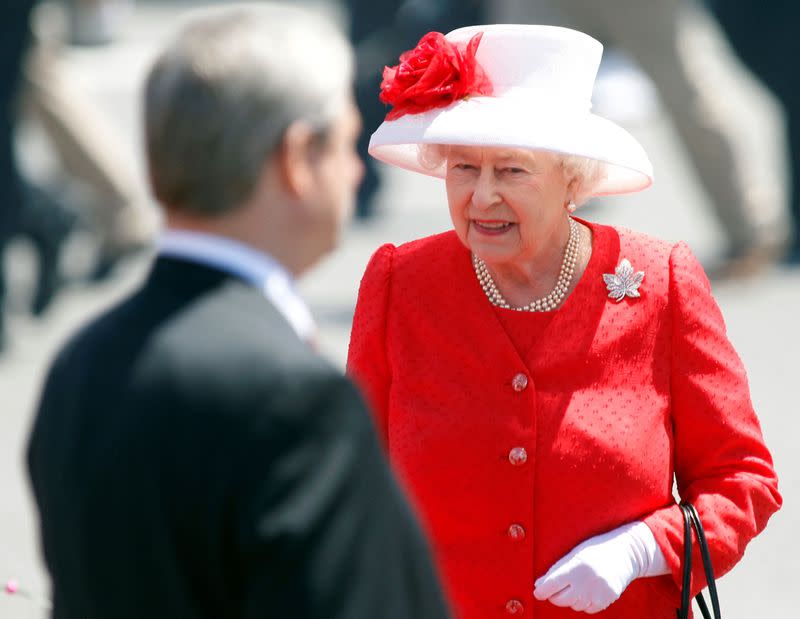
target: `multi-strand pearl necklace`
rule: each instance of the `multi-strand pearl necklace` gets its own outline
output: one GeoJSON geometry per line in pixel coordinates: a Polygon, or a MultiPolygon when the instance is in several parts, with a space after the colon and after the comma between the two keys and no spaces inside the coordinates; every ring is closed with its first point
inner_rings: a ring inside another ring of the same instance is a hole
{"type": "Polygon", "coordinates": [[[498,289],[483,260],[473,254],[473,265],[479,282],[490,302],[494,305],[502,308],[520,311],[540,312],[553,310],[558,307],[563,300],[573,279],[580,246],[580,232],[579,225],[571,217],[569,221],[570,227],[569,238],[565,249],[564,256],[558,279],[552,291],[546,296],[532,301],[523,307],[512,306],[507,302],[498,289]]]}

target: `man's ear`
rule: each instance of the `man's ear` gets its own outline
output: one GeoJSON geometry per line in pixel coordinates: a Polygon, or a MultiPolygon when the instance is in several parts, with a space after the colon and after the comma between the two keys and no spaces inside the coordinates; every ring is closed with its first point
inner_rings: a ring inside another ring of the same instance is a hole
{"type": "Polygon", "coordinates": [[[285,132],[278,153],[277,167],[282,183],[289,195],[302,201],[308,197],[313,190],[315,183],[313,167],[313,141],[314,135],[310,125],[302,120],[291,123],[285,132]]]}

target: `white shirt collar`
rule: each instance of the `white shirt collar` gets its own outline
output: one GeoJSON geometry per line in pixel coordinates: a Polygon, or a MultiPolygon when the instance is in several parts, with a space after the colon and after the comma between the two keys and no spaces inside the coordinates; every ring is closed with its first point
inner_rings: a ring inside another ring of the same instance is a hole
{"type": "Polygon", "coordinates": [[[240,278],[262,291],[289,323],[301,339],[308,340],[312,339],[316,332],[316,326],[308,307],[297,292],[291,274],[276,260],[269,255],[230,238],[211,234],[188,231],[168,229],[161,234],[157,244],[157,251],[159,256],[176,258],[201,264],[224,271],[240,278]]]}

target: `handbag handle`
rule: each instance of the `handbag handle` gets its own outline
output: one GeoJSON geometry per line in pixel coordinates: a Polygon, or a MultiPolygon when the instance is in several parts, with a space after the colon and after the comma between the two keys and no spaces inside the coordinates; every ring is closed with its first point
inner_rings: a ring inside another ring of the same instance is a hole
{"type": "MultiPolygon", "coordinates": [[[[691,503],[683,502],[679,506],[682,512],[684,523],[684,553],[681,594],[681,607],[677,612],[678,619],[688,619],[690,603],[690,588],[692,564],[692,528],[694,528],[697,538],[714,615],[714,619],[721,619],[721,613],[711,559],[703,527],[696,509],[691,503]]],[[[704,619],[712,619],[711,615],[702,593],[698,593],[695,597],[704,619]]]]}

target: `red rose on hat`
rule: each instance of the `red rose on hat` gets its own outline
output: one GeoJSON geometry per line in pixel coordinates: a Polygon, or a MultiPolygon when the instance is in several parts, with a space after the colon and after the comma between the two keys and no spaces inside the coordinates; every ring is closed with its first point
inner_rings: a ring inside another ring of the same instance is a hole
{"type": "Polygon", "coordinates": [[[430,32],[421,39],[415,48],[402,54],[399,65],[384,68],[380,100],[394,107],[386,116],[386,120],[394,120],[406,114],[417,114],[433,109],[445,107],[470,95],[492,95],[492,85],[485,72],[476,60],[475,55],[483,33],[475,34],[463,51],[438,32],[430,32]]]}

